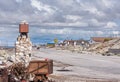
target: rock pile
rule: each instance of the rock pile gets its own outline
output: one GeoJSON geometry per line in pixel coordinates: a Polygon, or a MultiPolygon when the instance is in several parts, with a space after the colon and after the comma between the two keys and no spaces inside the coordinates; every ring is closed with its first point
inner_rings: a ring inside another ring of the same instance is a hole
{"type": "MultiPolygon", "coordinates": [[[[120,50],[120,38],[115,38],[115,39],[102,43],[100,43],[92,44],[90,48],[89,47],[89,51],[90,51],[103,54],[104,55],[109,54],[109,50],[111,49],[117,51],[115,50],[120,50]]],[[[111,54],[114,55],[114,54],[115,53],[111,54]]],[[[110,53],[111,53],[111,52],[110,51],[110,53]]],[[[119,51],[119,53],[120,53],[120,52],[119,51]]]]}
{"type": "Polygon", "coordinates": [[[8,57],[8,52],[7,54],[6,50],[0,50],[0,61],[5,62],[6,62],[8,57]]]}
{"type": "Polygon", "coordinates": [[[22,62],[26,64],[26,66],[29,62],[31,58],[30,59],[31,56],[32,44],[29,37],[25,35],[22,35],[18,36],[15,46],[16,50],[15,51],[16,56],[15,59],[17,62],[22,62]]]}

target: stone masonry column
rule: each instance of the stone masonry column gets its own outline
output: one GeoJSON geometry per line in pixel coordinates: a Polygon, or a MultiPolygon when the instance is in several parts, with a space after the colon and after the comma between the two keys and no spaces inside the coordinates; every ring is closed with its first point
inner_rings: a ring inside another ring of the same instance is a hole
{"type": "Polygon", "coordinates": [[[29,30],[29,26],[27,22],[25,21],[24,21],[20,23],[19,27],[19,31],[20,35],[18,35],[17,40],[15,44],[15,59],[16,61],[14,62],[21,62],[25,64],[27,66],[29,63],[31,59],[31,58],[32,44],[28,35],[29,30]]]}

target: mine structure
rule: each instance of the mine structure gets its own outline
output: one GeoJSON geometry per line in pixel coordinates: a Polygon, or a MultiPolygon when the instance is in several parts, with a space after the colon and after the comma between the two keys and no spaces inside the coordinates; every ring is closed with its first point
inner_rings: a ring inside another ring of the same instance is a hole
{"type": "Polygon", "coordinates": [[[19,33],[20,33],[17,38],[17,41],[15,43],[15,56],[13,60],[11,62],[13,63],[10,65],[8,65],[4,63],[5,64],[0,64],[0,82],[55,82],[53,81],[48,79],[48,75],[53,73],[53,60],[47,59],[42,59],[32,60],[32,42],[31,42],[28,34],[29,32],[29,24],[25,21],[24,21],[19,24],[19,33]]]}
{"type": "Polygon", "coordinates": [[[29,26],[27,22],[24,21],[20,23],[19,28],[19,32],[20,34],[17,38],[17,40],[15,44],[15,58],[16,62],[21,62],[25,63],[26,67],[29,63],[31,58],[32,45],[32,41],[31,43],[29,36],[28,35],[29,30],[29,26]]]}

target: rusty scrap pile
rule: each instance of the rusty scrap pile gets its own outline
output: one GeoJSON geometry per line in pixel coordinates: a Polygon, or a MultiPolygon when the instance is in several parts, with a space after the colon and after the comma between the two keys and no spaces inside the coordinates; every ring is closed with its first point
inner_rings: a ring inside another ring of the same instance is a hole
{"type": "Polygon", "coordinates": [[[49,82],[53,82],[51,80],[50,81],[46,75],[53,73],[53,61],[51,60],[33,60],[35,61],[31,61],[27,67],[24,65],[26,64],[24,64],[20,62],[21,63],[16,63],[10,66],[9,68],[10,72],[9,70],[10,74],[10,78],[9,76],[10,80],[8,81],[13,82],[22,82],[19,80],[26,80],[28,82],[33,81],[31,82],[35,81],[33,82],[38,82],[38,80],[41,82],[47,82],[45,81],[49,82]]]}
{"type": "Polygon", "coordinates": [[[16,63],[12,65],[9,67],[9,75],[10,73],[9,78],[10,78],[9,81],[11,82],[14,81],[12,82],[16,81],[14,82],[19,81],[22,79],[26,78],[26,74],[27,76],[25,69],[26,71],[26,68],[24,64],[20,63],[16,63]]]}

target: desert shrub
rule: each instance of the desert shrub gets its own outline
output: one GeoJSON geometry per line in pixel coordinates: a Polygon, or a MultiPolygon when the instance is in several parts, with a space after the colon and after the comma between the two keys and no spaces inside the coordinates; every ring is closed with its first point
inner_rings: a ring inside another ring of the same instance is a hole
{"type": "Polygon", "coordinates": [[[105,42],[112,40],[111,38],[105,38],[104,41],[105,42]]]}

